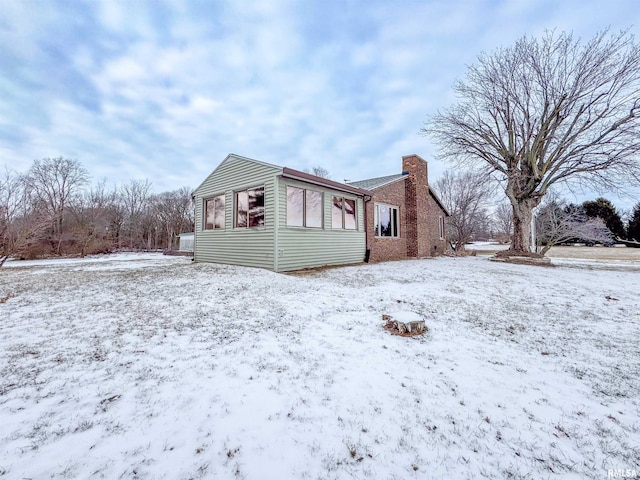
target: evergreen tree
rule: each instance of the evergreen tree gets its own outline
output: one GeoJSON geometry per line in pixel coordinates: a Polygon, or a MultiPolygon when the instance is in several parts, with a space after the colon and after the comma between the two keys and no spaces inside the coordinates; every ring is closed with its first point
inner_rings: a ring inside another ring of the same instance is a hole
{"type": "Polygon", "coordinates": [[[611,202],[604,198],[600,197],[594,201],[585,201],[583,204],[584,213],[590,218],[598,217],[602,219],[607,227],[616,238],[626,238],[626,233],[623,223],[619,214],[611,202]]]}
{"type": "Polygon", "coordinates": [[[640,241],[640,201],[634,207],[633,211],[632,216],[629,222],[627,232],[627,239],[633,240],[640,241]]]}

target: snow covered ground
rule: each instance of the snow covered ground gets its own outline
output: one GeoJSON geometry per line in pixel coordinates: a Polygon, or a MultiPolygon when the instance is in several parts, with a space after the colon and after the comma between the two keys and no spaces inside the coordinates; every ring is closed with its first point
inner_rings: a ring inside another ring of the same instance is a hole
{"type": "Polygon", "coordinates": [[[493,263],[483,257],[443,258],[347,267],[288,276],[249,268],[193,263],[187,258],[156,255],[120,255],[71,261],[11,262],[0,271],[0,478],[118,478],[313,479],[608,478],[608,469],[640,472],[640,274],[621,263],[581,263],[568,260],[554,268],[493,263]],[[423,337],[394,337],[383,329],[382,314],[408,310],[423,315],[430,332],[423,337]]]}

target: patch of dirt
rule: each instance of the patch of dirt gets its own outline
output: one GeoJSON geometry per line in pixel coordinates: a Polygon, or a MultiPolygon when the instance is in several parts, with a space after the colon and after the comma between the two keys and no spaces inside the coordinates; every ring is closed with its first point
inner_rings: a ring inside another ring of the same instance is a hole
{"type": "Polygon", "coordinates": [[[423,330],[419,330],[407,331],[406,328],[399,327],[398,322],[393,320],[387,320],[383,327],[387,331],[391,334],[404,337],[408,337],[421,336],[425,334],[430,329],[425,325],[423,330]]]}
{"type": "Polygon", "coordinates": [[[505,250],[496,252],[494,256],[500,258],[523,257],[540,259],[545,258],[541,255],[536,253],[530,252],[518,252],[510,250],[505,250]]]}
{"type": "Polygon", "coordinates": [[[550,267],[556,267],[551,262],[549,258],[544,257],[540,256],[513,255],[507,256],[497,254],[488,260],[507,263],[527,265],[550,267]]]}

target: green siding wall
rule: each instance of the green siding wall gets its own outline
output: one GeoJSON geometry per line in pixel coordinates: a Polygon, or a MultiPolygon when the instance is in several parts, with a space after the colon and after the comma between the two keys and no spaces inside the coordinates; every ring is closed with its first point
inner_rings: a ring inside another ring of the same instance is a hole
{"type": "Polygon", "coordinates": [[[362,198],[333,190],[280,177],[282,173],[281,168],[230,154],[195,191],[196,217],[194,259],[198,262],[211,262],[265,268],[277,271],[286,271],[330,265],[348,264],[362,262],[365,254],[366,242],[364,223],[364,207],[362,198]],[[286,189],[287,185],[323,192],[323,229],[287,227],[287,206],[286,189]],[[234,229],[235,192],[258,186],[265,186],[265,226],[260,228],[234,229]],[[331,229],[331,197],[334,195],[357,199],[358,230],[331,229]],[[203,230],[204,200],[218,195],[225,195],[225,230],[203,230]]]}
{"type": "Polygon", "coordinates": [[[231,155],[199,186],[195,193],[196,210],[195,245],[194,258],[196,262],[209,262],[258,267],[274,270],[275,230],[276,217],[275,213],[277,177],[281,172],[281,168],[231,155]],[[265,227],[234,229],[234,192],[257,186],[265,186],[265,227]],[[225,230],[203,230],[204,199],[225,194],[225,230]]]}
{"type": "Polygon", "coordinates": [[[363,201],[360,197],[279,177],[278,182],[278,212],[277,257],[276,261],[277,271],[286,271],[330,265],[348,264],[362,262],[364,258],[366,245],[363,201]],[[286,213],[287,205],[286,189],[287,185],[323,192],[323,209],[324,224],[322,229],[297,227],[287,227],[287,217],[286,213]],[[357,198],[357,208],[358,230],[332,230],[331,225],[331,198],[334,195],[350,198],[357,198]]]}

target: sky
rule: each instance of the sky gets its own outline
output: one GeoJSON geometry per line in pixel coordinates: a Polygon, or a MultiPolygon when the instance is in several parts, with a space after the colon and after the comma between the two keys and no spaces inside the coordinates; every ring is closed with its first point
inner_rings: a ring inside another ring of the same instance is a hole
{"type": "MultiPolygon", "coordinates": [[[[430,115],[455,103],[452,85],[481,54],[511,44],[524,35],[540,36],[547,30],[570,31],[586,41],[603,29],[639,31],[640,11],[635,0],[391,1],[116,1],[0,0],[0,167],[25,172],[35,159],[61,156],[81,161],[95,182],[104,179],[113,186],[131,180],[149,180],[157,192],[197,186],[230,153],[301,170],[319,165],[327,169],[334,180],[355,180],[400,173],[402,156],[415,153],[428,160],[431,183],[453,166],[439,160],[432,140],[418,133],[430,115]]],[[[618,207],[629,209],[640,197],[636,190],[630,198],[609,197],[618,207]]],[[[577,199],[595,198],[596,193],[577,192],[577,199]]]]}

